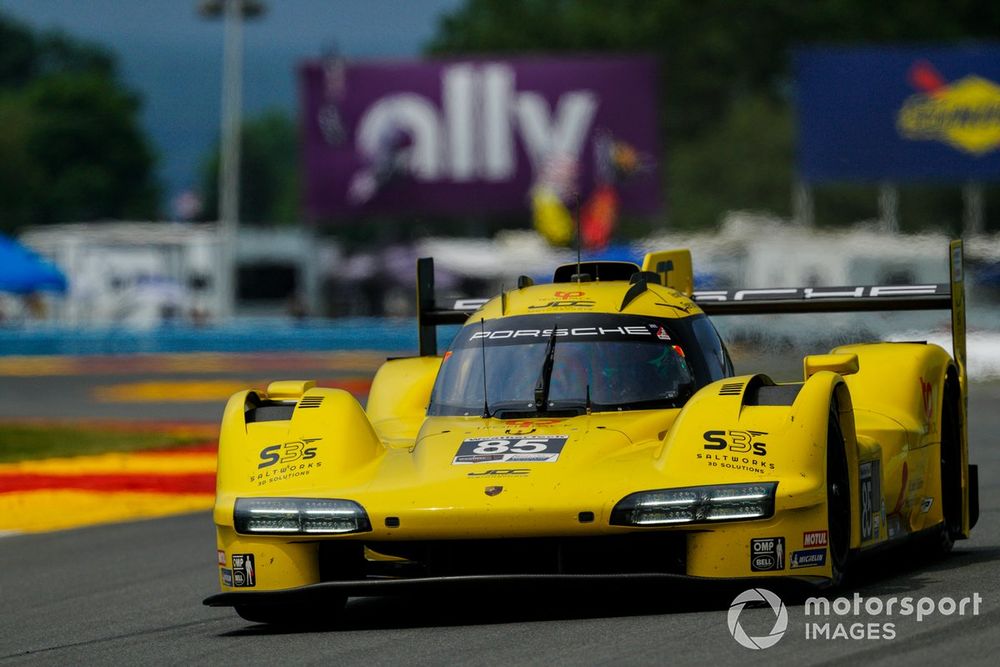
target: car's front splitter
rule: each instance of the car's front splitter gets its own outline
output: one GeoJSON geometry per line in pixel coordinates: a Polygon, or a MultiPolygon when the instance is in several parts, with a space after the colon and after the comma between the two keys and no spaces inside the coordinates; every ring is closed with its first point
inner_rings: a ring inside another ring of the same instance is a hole
{"type": "Polygon", "coordinates": [[[477,575],[399,579],[376,579],[324,582],[283,590],[227,592],[213,595],[202,601],[205,606],[220,607],[244,605],[267,606],[303,602],[318,602],[331,597],[350,597],[408,595],[479,590],[490,587],[506,590],[521,588],[537,591],[544,587],[579,587],[591,590],[595,587],[633,585],[638,588],[650,585],[697,586],[701,589],[766,586],[771,589],[807,585],[821,586],[827,582],[826,578],[805,576],[801,577],[706,578],[675,574],[653,573],[629,573],[625,574],[537,574],[477,575]]]}

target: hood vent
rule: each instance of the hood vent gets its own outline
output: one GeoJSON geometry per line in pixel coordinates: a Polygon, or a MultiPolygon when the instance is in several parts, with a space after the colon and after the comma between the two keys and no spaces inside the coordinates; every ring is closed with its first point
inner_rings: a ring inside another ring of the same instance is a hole
{"type": "Polygon", "coordinates": [[[744,386],[742,382],[736,383],[727,383],[722,385],[719,392],[719,396],[733,396],[740,395],[744,386]]]}
{"type": "Polygon", "coordinates": [[[298,408],[304,409],[309,408],[319,408],[324,398],[322,395],[310,395],[302,398],[298,404],[298,408]]]}

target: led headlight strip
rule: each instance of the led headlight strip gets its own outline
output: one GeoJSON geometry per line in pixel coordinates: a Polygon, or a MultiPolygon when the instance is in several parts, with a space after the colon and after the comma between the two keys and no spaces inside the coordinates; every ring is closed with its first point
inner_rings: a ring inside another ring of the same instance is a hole
{"type": "Polygon", "coordinates": [[[774,501],[777,482],[732,484],[643,491],[628,495],[617,504],[612,512],[610,523],[614,525],[631,526],[654,526],[676,524],[748,520],[771,517],[774,512],[774,501]]]}
{"type": "Polygon", "coordinates": [[[371,526],[365,510],[355,501],[340,499],[289,498],[239,498],[234,505],[234,526],[237,533],[246,534],[336,534],[371,531],[371,526]]]}

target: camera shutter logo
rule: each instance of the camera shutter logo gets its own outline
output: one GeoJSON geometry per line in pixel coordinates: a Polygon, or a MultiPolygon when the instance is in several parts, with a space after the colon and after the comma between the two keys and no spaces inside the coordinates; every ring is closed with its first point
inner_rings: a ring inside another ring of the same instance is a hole
{"type": "Polygon", "coordinates": [[[747,648],[756,650],[770,648],[780,640],[786,631],[788,623],[788,614],[785,606],[780,598],[771,591],[759,588],[746,590],[734,599],[728,613],[728,626],[731,634],[738,643],[747,648]],[[749,636],[739,622],[739,617],[747,603],[767,603],[775,615],[775,621],[770,633],[764,636],[756,637],[749,636]]]}

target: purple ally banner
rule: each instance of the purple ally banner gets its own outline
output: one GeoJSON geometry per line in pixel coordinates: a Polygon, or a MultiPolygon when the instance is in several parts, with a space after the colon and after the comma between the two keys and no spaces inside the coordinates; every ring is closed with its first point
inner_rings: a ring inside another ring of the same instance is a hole
{"type": "Polygon", "coordinates": [[[584,201],[598,184],[607,182],[607,169],[601,146],[623,147],[638,158],[640,168],[614,183],[624,212],[654,215],[660,208],[660,191],[656,61],[648,57],[596,57],[353,62],[336,61],[310,62],[302,66],[304,165],[307,210],[314,219],[332,221],[370,213],[418,214],[481,214],[529,212],[531,188],[546,183],[569,203],[577,195],[584,201]]]}

